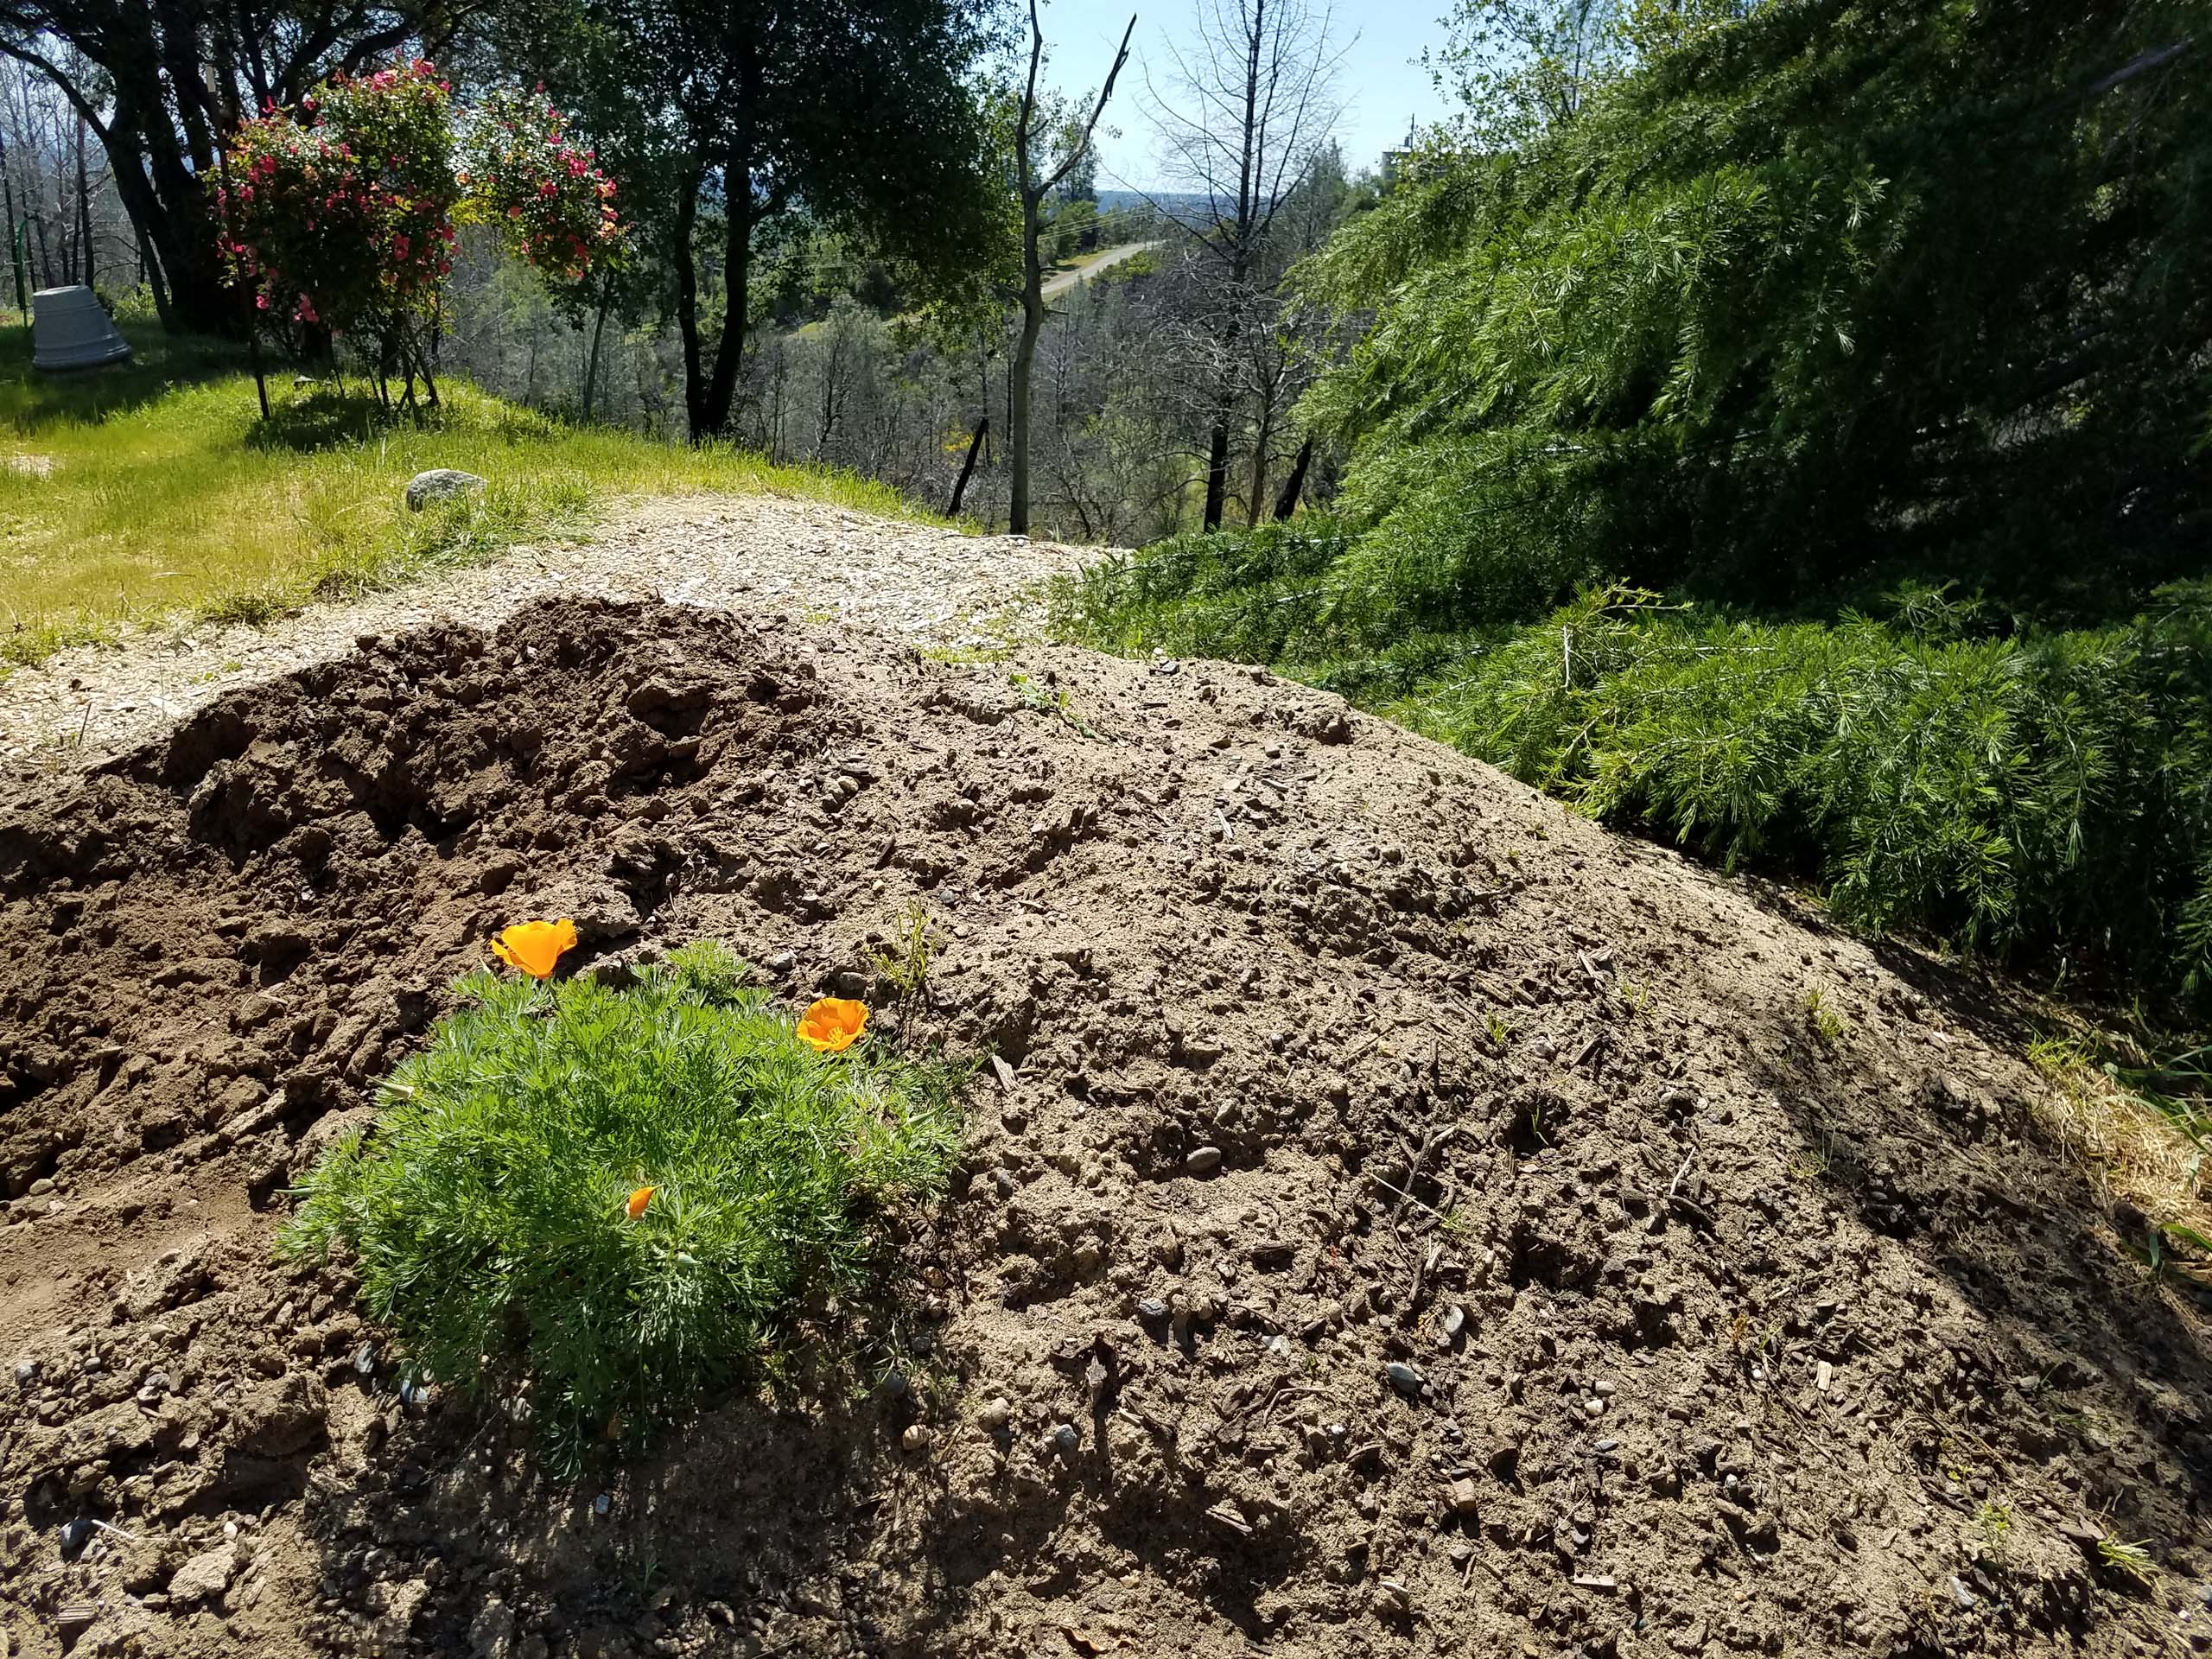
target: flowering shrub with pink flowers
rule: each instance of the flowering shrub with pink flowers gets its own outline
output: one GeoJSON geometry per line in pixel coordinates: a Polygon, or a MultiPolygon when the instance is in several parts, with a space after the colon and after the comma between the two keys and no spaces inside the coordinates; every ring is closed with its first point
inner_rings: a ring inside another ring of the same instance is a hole
{"type": "Polygon", "coordinates": [[[271,106],[240,126],[230,146],[219,202],[234,266],[253,284],[257,308],[282,319],[322,322],[339,331],[386,336],[428,304],[447,268],[454,210],[462,194],[454,169],[450,90],[427,61],[418,60],[360,78],[337,77],[319,86],[293,112],[271,106]]]}
{"type": "Polygon", "coordinates": [[[428,372],[423,336],[449,265],[456,219],[480,218],[501,227],[509,245],[556,289],[575,284],[617,247],[621,232],[611,185],[565,132],[561,117],[540,94],[498,94],[470,119],[467,167],[457,169],[453,91],[428,60],[414,60],[362,77],[333,76],[289,111],[272,105],[240,126],[228,147],[218,202],[232,267],[251,288],[260,316],[278,324],[321,324],[372,346],[378,368],[428,372]]]}
{"type": "Polygon", "coordinates": [[[495,92],[477,109],[466,147],[467,169],[460,175],[481,217],[500,230],[511,251],[531,264],[550,285],[574,285],[617,246],[622,232],[614,202],[615,187],[598,170],[594,151],[579,145],[568,132],[563,113],[541,92],[495,92]]]}

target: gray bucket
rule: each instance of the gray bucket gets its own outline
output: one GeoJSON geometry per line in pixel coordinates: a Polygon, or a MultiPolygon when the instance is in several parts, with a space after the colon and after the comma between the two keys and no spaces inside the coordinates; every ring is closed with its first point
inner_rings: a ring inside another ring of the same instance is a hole
{"type": "Polygon", "coordinates": [[[41,370],[59,371],[92,368],[129,359],[132,351],[91,289],[82,284],[39,290],[34,294],[34,366],[41,370]]]}

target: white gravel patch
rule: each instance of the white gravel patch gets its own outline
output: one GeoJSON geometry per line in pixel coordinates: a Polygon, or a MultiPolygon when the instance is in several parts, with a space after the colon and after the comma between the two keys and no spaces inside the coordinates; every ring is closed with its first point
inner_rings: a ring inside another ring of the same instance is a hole
{"type": "Polygon", "coordinates": [[[1036,635],[1043,620],[1042,583],[1106,552],[1009,537],[984,537],[771,496],[685,496],[620,502],[588,543],[517,546],[494,562],[443,572],[354,601],[315,605],[264,626],[197,624],[131,631],[116,644],[69,648],[0,683],[0,768],[92,765],[143,743],[224,692],[346,654],[361,635],[400,633],[445,620],[489,627],[532,601],[556,592],[639,598],[863,626],[934,648],[979,649],[1036,635]]]}

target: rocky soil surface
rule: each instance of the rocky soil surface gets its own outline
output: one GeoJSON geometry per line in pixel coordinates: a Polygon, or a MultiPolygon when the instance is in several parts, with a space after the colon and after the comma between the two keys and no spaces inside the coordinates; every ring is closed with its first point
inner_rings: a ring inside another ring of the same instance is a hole
{"type": "Polygon", "coordinates": [[[451,569],[353,601],[319,604],[269,624],[167,624],[135,630],[124,642],[73,648],[0,678],[0,769],[74,767],[111,758],[150,739],[223,693],[346,654],[362,633],[392,633],[453,620],[492,626],[524,605],[555,594],[642,598],[856,623],[930,647],[967,651],[1039,632],[1041,584],[1102,551],[1010,537],[969,537],[957,531],[873,517],[815,502],[762,495],[644,498],[620,505],[590,542],[516,546],[495,562],[451,569]]]}
{"type": "Polygon", "coordinates": [[[1835,933],[1773,895],[1596,829],[1488,769],[1259,671],[1033,650],[997,664],[944,663],[875,636],[644,603],[550,599],[501,621],[372,639],[199,712],[89,774],[17,778],[0,832],[0,1625],[30,1655],[427,1654],[532,1659],[658,1655],[1741,1656],[2179,1655],[2211,1643],[2204,1334],[2121,1249],[2078,1173],[2038,1140],[2018,1037],[1929,963],[1835,933]],[[919,913],[940,940],[925,1001],[871,1040],[940,1041],[979,1060],[953,1196],[903,1247],[915,1301],[896,1373],[721,1401],[654,1451],[608,1446],[577,1479],[554,1478],[503,1407],[401,1389],[391,1341],[356,1313],[346,1274],[272,1260],[286,1182],[368,1103],[503,923],[543,913],[578,918],[577,972],[607,973],[694,937],[727,938],[784,990],[892,995],[878,966],[919,913]]]}

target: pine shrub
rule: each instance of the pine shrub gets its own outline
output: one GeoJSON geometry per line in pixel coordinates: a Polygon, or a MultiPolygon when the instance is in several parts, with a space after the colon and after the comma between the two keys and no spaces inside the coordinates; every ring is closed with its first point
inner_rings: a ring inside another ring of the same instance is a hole
{"type": "Polygon", "coordinates": [[[526,1379],[532,1408],[551,1446],[571,1457],[590,1435],[651,1429],[701,1395],[776,1364],[807,1319],[867,1289],[881,1256],[880,1220],[891,1207],[939,1192],[957,1142],[949,1073],[880,1053],[870,1042],[828,1056],[800,1042],[790,1012],[742,982],[743,965],[720,946],[687,946],[626,987],[472,974],[456,986],[463,1004],[385,1084],[373,1130],[336,1144],[305,1179],[279,1248],[295,1255],[351,1257],[366,1312],[394,1330],[411,1372],[474,1396],[526,1379]],[[645,1187],[652,1191],[633,1217],[629,1200],[645,1187]]]}
{"type": "Polygon", "coordinates": [[[2142,617],[2121,628],[1961,635],[1955,607],[1922,596],[1890,620],[1853,615],[1833,626],[1719,616],[1619,588],[1592,593],[1493,651],[1479,652],[1382,706],[1385,711],[1567,798],[1598,817],[1675,837],[1723,863],[1777,868],[1825,888],[1840,917],[1864,926],[1929,932],[1968,950],[2032,958],[2106,991],[2142,988],[2160,998],[2206,999],[2212,991],[2212,583],[2168,588],[2142,617]]]}
{"type": "MultiPolygon", "coordinates": [[[[1848,614],[1834,622],[1773,620],[1618,586],[1592,589],[1540,622],[1512,629],[1414,632],[1380,646],[1318,628],[1278,637],[1255,612],[1263,593],[1207,590],[1173,601],[1154,572],[1146,604],[1088,617],[1063,588],[1062,624],[1074,638],[1125,650],[1154,646],[1264,661],[1486,760],[1611,823],[1673,837],[1720,864],[1777,872],[1824,890],[1841,918],[1866,928],[1912,931],[1972,950],[2039,965],[2103,994],[2145,992],[2161,1003],[2212,1007],[2212,582],[2170,585],[2132,622],[2102,629],[2013,628],[1977,606],[1924,588],[1901,591],[1887,615],[1848,614]]],[[[1135,590],[1128,575],[1091,572],[1088,600],[1135,590]]],[[[1234,569],[1226,547],[1195,569],[1234,569]]]]}

